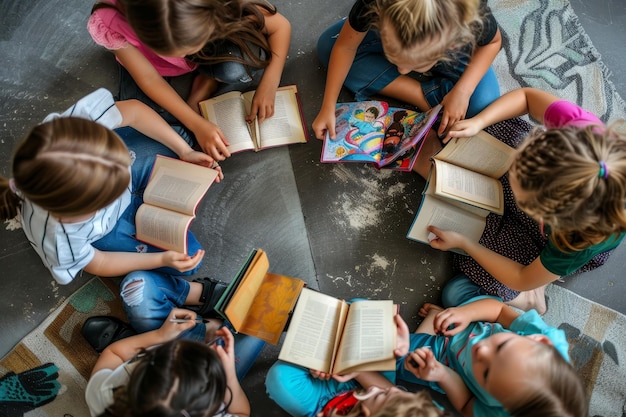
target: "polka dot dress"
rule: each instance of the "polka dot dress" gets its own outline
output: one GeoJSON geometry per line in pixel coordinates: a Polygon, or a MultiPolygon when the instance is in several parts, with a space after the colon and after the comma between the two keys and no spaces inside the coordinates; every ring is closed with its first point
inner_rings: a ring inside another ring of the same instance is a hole
{"type": "MultiPolygon", "coordinates": [[[[542,233],[538,224],[518,208],[515,202],[508,179],[507,173],[500,180],[503,184],[505,208],[503,215],[499,215],[492,213],[488,215],[485,229],[480,240],[480,244],[493,251],[524,265],[528,265],[537,258],[547,242],[547,235],[542,233]]],[[[487,272],[475,261],[471,257],[454,254],[454,266],[462,272],[489,294],[499,296],[505,301],[510,301],[520,293],[507,287],[487,272]]],[[[510,146],[517,147],[532,128],[529,123],[519,118],[515,118],[498,123],[485,129],[489,133],[510,146]]],[[[605,263],[611,252],[606,252],[596,256],[574,274],[594,269],[605,263]]]]}

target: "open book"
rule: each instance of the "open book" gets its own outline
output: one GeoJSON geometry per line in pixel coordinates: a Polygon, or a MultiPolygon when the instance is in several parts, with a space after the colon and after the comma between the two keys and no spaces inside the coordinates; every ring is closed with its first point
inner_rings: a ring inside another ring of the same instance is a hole
{"type": "Polygon", "coordinates": [[[393,352],[396,346],[397,328],[394,317],[398,309],[391,300],[359,300],[349,304],[344,301],[303,287],[279,354],[279,359],[315,370],[333,374],[344,374],[354,371],[382,371],[395,369],[396,360],[393,352]]]}
{"type": "Polygon", "coordinates": [[[236,331],[259,338],[273,344],[277,344],[288,321],[301,290],[306,285],[303,280],[268,272],[269,262],[266,254],[262,249],[252,250],[252,252],[236,276],[229,285],[214,307],[217,312],[230,322],[236,331]]]}
{"type": "Polygon", "coordinates": [[[400,108],[389,107],[388,103],[381,101],[364,101],[352,103],[338,103],[336,110],[336,138],[332,139],[327,135],[324,141],[324,146],[322,151],[321,162],[369,162],[380,168],[387,168],[402,171],[411,171],[428,132],[436,120],[441,108],[439,105],[424,113],[417,112],[400,108]]]}
{"type": "Polygon", "coordinates": [[[427,227],[433,225],[441,229],[456,231],[475,241],[479,240],[485,227],[487,215],[491,212],[502,214],[504,210],[504,200],[502,184],[499,180],[507,171],[513,160],[515,150],[484,131],[470,138],[454,138],[439,152],[433,158],[433,163],[425,189],[421,205],[407,236],[407,238],[429,244],[427,227]]]}
{"type": "Polygon", "coordinates": [[[144,192],[143,203],[138,209],[135,218],[137,239],[163,249],[187,253],[187,233],[190,223],[195,217],[196,208],[210,186],[218,175],[216,170],[157,154],[148,184],[144,192]]]}
{"type": "Polygon", "coordinates": [[[255,91],[243,93],[236,91],[226,93],[203,101],[199,103],[200,109],[203,117],[218,125],[230,143],[228,150],[232,153],[248,150],[258,151],[266,148],[284,145],[307,142],[308,134],[304,120],[298,92],[295,84],[277,88],[274,109],[274,115],[260,123],[255,119],[249,125],[244,118],[249,114],[255,91]]]}

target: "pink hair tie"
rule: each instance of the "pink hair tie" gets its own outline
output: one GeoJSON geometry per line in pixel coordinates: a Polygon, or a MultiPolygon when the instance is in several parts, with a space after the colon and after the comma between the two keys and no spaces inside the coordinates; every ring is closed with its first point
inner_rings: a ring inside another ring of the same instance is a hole
{"type": "Polygon", "coordinates": [[[10,178],[9,181],[9,187],[11,191],[15,194],[18,194],[18,190],[16,186],[14,178],[10,178]]]}
{"type": "Polygon", "coordinates": [[[609,171],[608,167],[604,161],[599,161],[600,169],[598,175],[598,177],[605,179],[605,180],[608,179],[609,175],[609,171]]]}

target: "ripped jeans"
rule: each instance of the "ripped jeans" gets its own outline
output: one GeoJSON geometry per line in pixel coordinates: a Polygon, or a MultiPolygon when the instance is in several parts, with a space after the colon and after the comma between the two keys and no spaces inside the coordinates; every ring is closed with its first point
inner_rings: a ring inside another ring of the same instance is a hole
{"type": "MultiPolygon", "coordinates": [[[[173,308],[181,307],[183,308],[190,289],[190,283],[182,277],[155,271],[137,271],[129,273],[122,282],[120,293],[127,316],[134,329],[139,332],[145,332],[159,328],[167,317],[173,308]]],[[[237,376],[240,381],[247,374],[265,345],[263,340],[250,336],[235,333],[229,322],[223,324],[228,327],[235,336],[235,364],[237,376]]],[[[196,326],[182,333],[179,337],[201,341],[205,340],[206,327],[205,323],[198,323],[196,326]]]]}

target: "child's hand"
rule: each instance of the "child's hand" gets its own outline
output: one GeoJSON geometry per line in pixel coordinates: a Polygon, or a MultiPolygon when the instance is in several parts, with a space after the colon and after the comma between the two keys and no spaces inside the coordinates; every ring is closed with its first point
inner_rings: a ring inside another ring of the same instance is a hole
{"type": "Polygon", "coordinates": [[[309,368],[309,372],[312,377],[317,379],[324,380],[330,380],[332,377],[332,375],[328,373],[316,370],[310,369],[309,368]]]}
{"type": "Polygon", "coordinates": [[[313,130],[317,139],[323,140],[327,132],[332,140],[336,138],[335,126],[336,122],[335,113],[333,107],[332,111],[327,111],[321,110],[313,122],[312,125],[313,130]]]}
{"type": "Polygon", "coordinates": [[[359,375],[359,372],[353,372],[343,375],[333,375],[332,378],[337,381],[340,382],[346,382],[355,378],[359,375]]]}
{"type": "Polygon", "coordinates": [[[455,307],[451,307],[440,312],[435,316],[433,325],[434,329],[437,334],[442,334],[446,336],[452,336],[458,333],[467,327],[472,320],[464,314],[462,309],[455,307]],[[452,324],[455,328],[449,329],[449,328],[452,324]]]}
{"type": "Polygon", "coordinates": [[[273,116],[274,114],[274,109],[276,92],[276,88],[269,87],[265,87],[261,81],[261,83],[253,96],[250,113],[246,118],[246,122],[251,123],[256,118],[258,119],[258,123],[260,123],[264,120],[273,116]]]}
{"type": "Polygon", "coordinates": [[[198,165],[208,167],[212,167],[215,161],[212,157],[203,152],[196,151],[190,148],[189,151],[181,155],[180,154],[180,159],[184,161],[192,163],[198,165]]]}
{"type": "Polygon", "coordinates": [[[443,112],[439,129],[437,134],[441,137],[449,128],[453,126],[459,121],[464,119],[466,114],[472,92],[467,92],[460,90],[457,88],[453,88],[443,99],[441,103],[443,107],[443,112]]]}
{"type": "Polygon", "coordinates": [[[462,248],[465,241],[465,237],[457,232],[450,231],[446,231],[438,228],[434,226],[428,226],[427,230],[435,235],[434,239],[430,240],[430,246],[436,249],[447,251],[448,250],[456,248],[462,248]]]}
{"type": "Polygon", "coordinates": [[[466,138],[471,137],[479,133],[482,127],[479,121],[475,118],[471,118],[469,119],[461,120],[454,124],[447,133],[446,137],[443,139],[443,143],[448,143],[451,138],[466,138]]]}
{"type": "Polygon", "coordinates": [[[182,253],[170,250],[162,252],[163,266],[168,266],[174,268],[180,272],[184,272],[189,271],[193,269],[200,264],[202,260],[205,253],[205,250],[200,250],[192,256],[182,253]]]}
{"type": "Polygon", "coordinates": [[[170,311],[168,316],[161,326],[159,330],[164,340],[172,340],[179,336],[184,331],[194,327],[198,323],[194,322],[197,316],[195,312],[188,310],[179,308],[175,308],[170,311]],[[189,319],[189,321],[183,322],[173,322],[172,319],[189,319]]]}
{"type": "Polygon", "coordinates": [[[216,343],[211,346],[217,353],[221,360],[227,375],[236,375],[235,362],[235,344],[234,337],[230,331],[226,326],[224,326],[215,331],[216,336],[220,336],[223,343],[216,343]]]}
{"type": "Polygon", "coordinates": [[[396,347],[394,350],[394,355],[397,357],[401,357],[405,356],[408,352],[410,344],[410,332],[406,323],[398,313],[394,317],[397,327],[397,340],[396,347]]]}
{"type": "Polygon", "coordinates": [[[445,367],[435,359],[434,355],[431,349],[426,347],[422,347],[412,352],[405,358],[404,363],[405,368],[422,380],[437,382],[445,377],[445,367]]]}
{"type": "Polygon", "coordinates": [[[220,128],[215,124],[201,117],[198,117],[199,123],[193,127],[190,127],[194,134],[198,143],[205,153],[217,161],[221,161],[230,156],[230,153],[226,147],[230,144],[220,128]]]}

